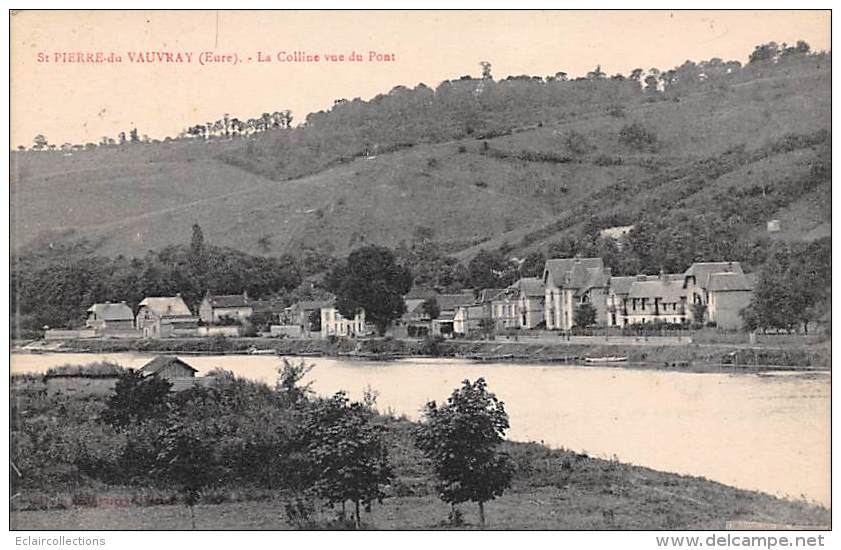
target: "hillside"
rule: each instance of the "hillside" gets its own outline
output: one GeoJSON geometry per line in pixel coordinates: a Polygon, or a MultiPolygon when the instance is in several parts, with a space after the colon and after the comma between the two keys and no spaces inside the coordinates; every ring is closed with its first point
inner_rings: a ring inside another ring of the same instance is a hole
{"type": "MultiPolygon", "coordinates": [[[[296,253],[305,248],[339,256],[360,243],[397,244],[411,241],[417,227],[428,227],[444,249],[465,260],[481,248],[502,248],[515,256],[542,249],[563,235],[576,235],[587,221],[599,228],[651,220],[689,219],[712,211],[746,239],[761,239],[767,219],[780,218],[783,230],[773,238],[812,240],[829,234],[831,70],[829,61],[816,55],[794,65],[744,69],[736,79],[647,93],[632,81],[537,83],[526,78],[500,81],[477,106],[462,107],[443,85],[433,93],[438,103],[420,102],[432,89],[397,89],[370,102],[340,102],[334,110],[309,117],[304,128],[274,130],[248,137],[125,145],[70,152],[12,152],[11,190],[12,243],[20,251],[61,240],[89,239],[102,254],[135,256],[189,239],[191,224],[200,224],[209,242],[258,254],[296,253]],[[809,176],[815,180],[805,193],[794,192],[809,176]],[[465,113],[462,120],[448,119],[447,112],[465,113]],[[429,116],[441,119],[433,132],[429,116]]],[[[473,89],[477,79],[444,84],[473,89]]]]}

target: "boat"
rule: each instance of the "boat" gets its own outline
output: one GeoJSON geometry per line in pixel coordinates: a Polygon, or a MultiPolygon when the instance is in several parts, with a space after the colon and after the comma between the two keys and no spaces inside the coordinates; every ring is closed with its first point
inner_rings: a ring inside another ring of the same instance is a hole
{"type": "Polygon", "coordinates": [[[628,362],[628,356],[606,356],[604,357],[584,357],[583,359],[585,363],[609,363],[628,362]]]}
{"type": "Polygon", "coordinates": [[[250,355],[273,355],[277,352],[273,349],[259,349],[252,346],[246,351],[250,355]]]}

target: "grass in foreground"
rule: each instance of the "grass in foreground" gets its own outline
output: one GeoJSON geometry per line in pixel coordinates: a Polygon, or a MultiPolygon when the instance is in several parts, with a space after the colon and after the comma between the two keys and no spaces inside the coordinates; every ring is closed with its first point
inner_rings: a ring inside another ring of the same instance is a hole
{"type": "MultiPolygon", "coordinates": [[[[831,510],[803,502],[781,500],[763,493],[740,490],[701,478],[666,473],[560,450],[550,450],[536,444],[505,443],[518,466],[514,485],[505,495],[487,505],[488,529],[576,530],[581,529],[724,529],[727,521],[737,520],[805,526],[830,527],[831,510]]],[[[74,507],[60,510],[14,511],[10,514],[12,529],[98,529],[161,530],[190,528],[189,514],[185,506],[168,504],[140,507],[74,507]]],[[[362,518],[367,529],[455,529],[446,522],[450,507],[438,499],[423,464],[409,465],[407,455],[396,459],[402,472],[399,494],[374,507],[362,518]]],[[[247,529],[294,529],[302,526],[289,521],[284,510],[287,500],[278,492],[266,500],[201,504],[196,507],[197,528],[208,530],[247,529]]],[[[337,510],[316,510],[308,528],[336,528],[337,510]]],[[[464,529],[478,529],[478,513],[475,505],[467,503],[460,506],[465,522],[464,529]]]]}

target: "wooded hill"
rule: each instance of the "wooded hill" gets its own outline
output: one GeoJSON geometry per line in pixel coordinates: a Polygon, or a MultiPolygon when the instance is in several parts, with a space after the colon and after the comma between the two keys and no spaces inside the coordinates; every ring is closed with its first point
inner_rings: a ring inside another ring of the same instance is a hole
{"type": "Polygon", "coordinates": [[[357,245],[375,243],[395,247],[424,233],[445,252],[466,261],[483,248],[521,257],[611,226],[638,224],[640,228],[631,238],[635,259],[618,271],[683,270],[687,261],[732,259],[755,265],[763,260],[769,239],[811,241],[830,234],[831,55],[762,45],[747,65],[715,59],[663,71],[640,71],[628,77],[605,75],[598,69],[581,78],[520,76],[504,79],[463,77],[436,86],[398,87],[369,101],[339,100],[330,111],[311,114],[299,128],[267,127],[257,133],[218,124],[213,134],[156,141],[94,146],[84,150],[11,152],[11,213],[13,246],[21,253],[60,242],[88,240],[87,249],[99,254],[137,256],[187,239],[195,222],[212,244],[263,255],[300,254],[307,249],[339,257],[357,245]],[[769,219],[780,219],[781,231],[769,236],[764,229],[769,219]]]}

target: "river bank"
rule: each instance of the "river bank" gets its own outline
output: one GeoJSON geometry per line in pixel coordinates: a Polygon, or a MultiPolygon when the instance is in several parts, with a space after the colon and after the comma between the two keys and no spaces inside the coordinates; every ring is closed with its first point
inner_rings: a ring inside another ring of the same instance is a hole
{"type": "MultiPolygon", "coordinates": [[[[54,352],[112,353],[121,352],[225,355],[251,353],[306,357],[339,357],[372,361],[432,357],[447,357],[479,361],[563,364],[595,364],[623,367],[675,370],[689,372],[757,372],[787,370],[814,371],[828,371],[831,364],[831,349],[828,341],[812,345],[755,346],[751,347],[707,343],[703,344],[659,345],[654,338],[638,344],[614,343],[596,340],[588,344],[559,341],[530,342],[513,340],[453,340],[372,338],[355,340],[335,339],[216,338],[131,339],[85,339],[43,343],[43,350],[54,352]]],[[[38,353],[39,345],[19,343],[17,349],[38,353]]]]}

